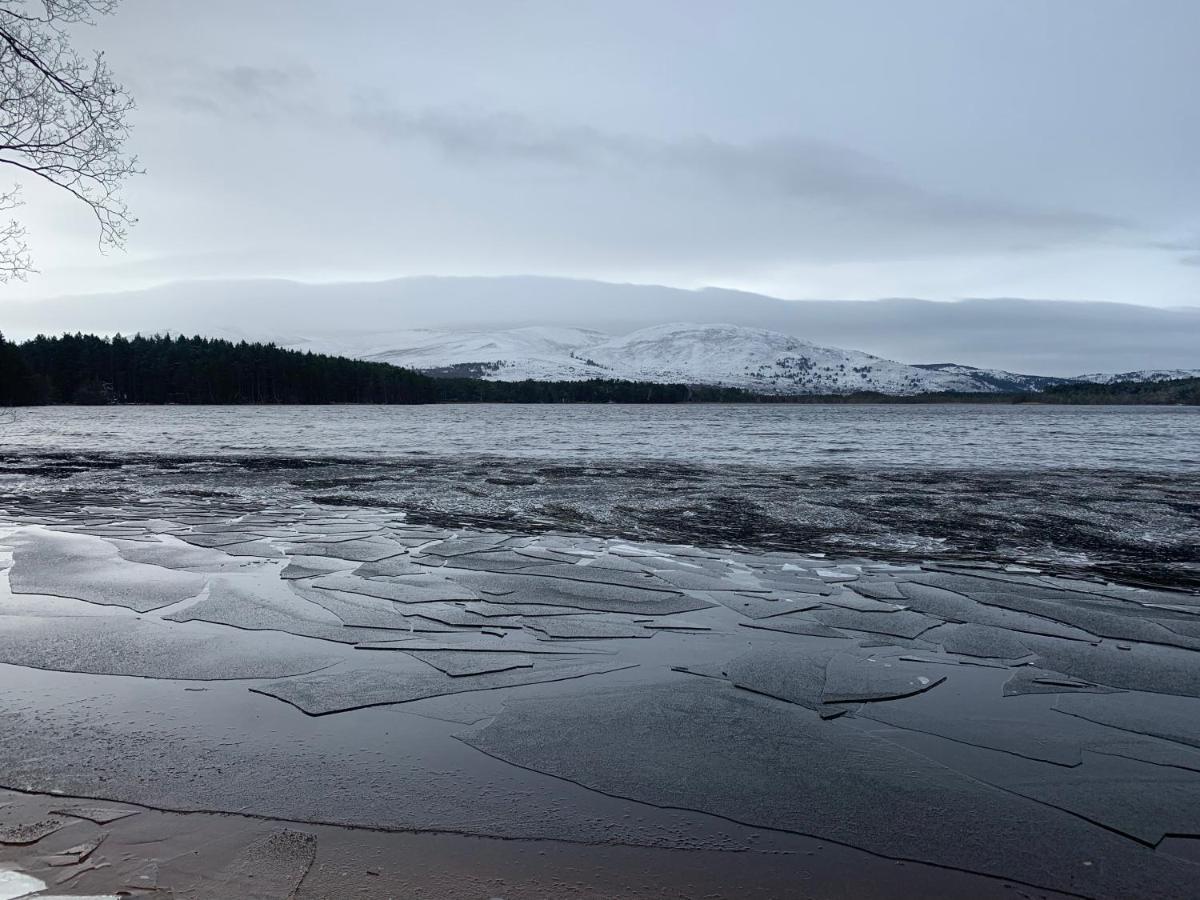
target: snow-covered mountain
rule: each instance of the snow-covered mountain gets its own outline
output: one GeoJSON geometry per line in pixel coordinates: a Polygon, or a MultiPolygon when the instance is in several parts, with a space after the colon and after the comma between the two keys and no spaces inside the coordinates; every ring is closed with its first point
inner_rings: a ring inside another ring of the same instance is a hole
{"type": "Polygon", "coordinates": [[[1197,374],[1200,308],[1171,310],[1118,304],[1005,299],[938,303],[918,300],[840,301],[791,301],[723,289],[683,290],[666,287],[538,277],[458,278],[415,277],[378,282],[314,284],[269,280],[180,282],[128,293],[0,303],[0,328],[10,339],[64,331],[201,334],[395,362],[434,372],[457,372],[504,379],[580,379],[598,376],[738,385],[761,391],[813,392],[866,389],[900,393],[946,390],[981,391],[1039,390],[1051,384],[1079,380],[1106,383],[1122,379],[1160,379],[1197,374]],[[1123,374],[1072,376],[1103,369],[1123,374]],[[1051,373],[1055,376],[1014,374],[1014,370],[1051,373]],[[840,351],[831,347],[863,347],[867,352],[840,351]],[[957,362],[922,364],[930,358],[957,362]]]}
{"type": "Polygon", "coordinates": [[[1013,299],[979,299],[949,302],[897,299],[864,301],[788,300],[724,289],[684,290],[656,285],[620,284],[573,279],[524,276],[514,277],[403,278],[377,282],[303,283],[278,280],[226,280],[179,282],[134,291],[28,301],[0,299],[0,328],[10,340],[60,332],[221,334],[255,340],[309,337],[380,351],[408,345],[397,331],[416,328],[489,334],[529,326],[587,328],[613,336],[676,322],[731,324],[796,336],[821,346],[857,348],[880,357],[914,363],[945,361],[1010,372],[1033,372],[1069,378],[1079,372],[1125,372],[1144,369],[1193,369],[1200,365],[1200,308],[1167,309],[1114,303],[1013,299]]]}
{"type": "Polygon", "coordinates": [[[1079,376],[1072,380],[1103,384],[1111,384],[1123,381],[1158,382],[1186,378],[1195,378],[1200,377],[1200,369],[1157,369],[1155,370],[1140,370],[1115,374],[1109,373],[1092,373],[1079,376]]]}
{"type": "Polygon", "coordinates": [[[934,364],[916,364],[917,368],[961,375],[992,386],[996,391],[1015,392],[1040,391],[1052,385],[1068,383],[1079,379],[1050,376],[1018,374],[998,369],[986,369],[951,363],[938,363],[934,364]]]}
{"type": "Polygon", "coordinates": [[[782,333],[734,325],[677,323],[653,326],[616,337],[587,329],[539,326],[497,331],[443,331],[422,329],[373,336],[369,347],[326,341],[291,341],[291,346],[391,363],[443,375],[465,375],[508,381],[527,379],[562,380],[609,378],[668,383],[706,384],[745,388],[764,393],[838,393],[862,391],[902,394],[943,391],[988,392],[1035,389],[1055,380],[948,364],[912,366],[858,351],[823,347],[782,333]]]}

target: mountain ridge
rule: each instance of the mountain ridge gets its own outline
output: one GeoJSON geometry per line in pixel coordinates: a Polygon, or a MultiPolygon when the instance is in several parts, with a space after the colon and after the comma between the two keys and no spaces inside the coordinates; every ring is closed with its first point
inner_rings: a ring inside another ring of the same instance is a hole
{"type": "Polygon", "coordinates": [[[386,335],[395,345],[380,350],[385,335],[374,335],[369,349],[306,340],[288,346],[346,355],[412,368],[432,375],[480,378],[497,381],[578,381],[600,378],[667,384],[683,383],[737,388],[763,394],[793,395],[868,392],[896,395],[948,392],[977,393],[1038,392],[1050,386],[1078,382],[1086,379],[1024,374],[948,363],[909,365],[859,351],[823,346],[782,333],[729,324],[667,323],[616,336],[581,328],[538,326],[488,332],[417,329],[386,335]]]}
{"type": "Polygon", "coordinates": [[[726,323],[779,332],[829,347],[852,347],[880,357],[914,365],[942,359],[982,369],[1072,377],[1081,372],[1193,369],[1200,364],[1200,309],[1169,309],[1104,302],[1018,299],[972,299],[943,302],[899,298],[861,301],[789,300],[722,288],[688,289],[535,276],[445,277],[422,276],[374,282],[306,283],[275,279],[177,282],[131,292],[0,303],[0,328],[15,338],[65,331],[219,334],[250,340],[353,339],[417,328],[494,331],[524,326],[582,327],[616,336],[654,325],[683,322],[726,323]]]}

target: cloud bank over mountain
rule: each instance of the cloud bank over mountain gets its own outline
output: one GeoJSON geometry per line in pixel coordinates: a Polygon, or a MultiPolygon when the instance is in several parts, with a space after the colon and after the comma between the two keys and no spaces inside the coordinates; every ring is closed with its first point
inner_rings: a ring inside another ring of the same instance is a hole
{"type": "Polygon", "coordinates": [[[148,290],[15,303],[5,306],[2,328],[13,336],[68,330],[127,333],[165,331],[273,340],[324,347],[387,350],[387,333],[423,328],[457,331],[495,331],[531,326],[583,328],[618,336],[645,327],[672,323],[729,324],[769,330],[823,346],[857,350],[909,364],[949,362],[1041,375],[1072,376],[1083,373],[1200,367],[1200,310],[1020,299],[979,299],[949,302],[902,299],[871,301],[787,301],[762,295],[718,289],[691,291],[665,287],[550,278],[515,277],[507,278],[413,278],[374,282],[310,284],[278,280],[180,282],[148,290]]]}

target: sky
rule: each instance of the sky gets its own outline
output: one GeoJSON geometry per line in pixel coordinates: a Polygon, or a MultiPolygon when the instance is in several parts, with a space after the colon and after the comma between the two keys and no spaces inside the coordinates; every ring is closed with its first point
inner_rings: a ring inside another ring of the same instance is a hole
{"type": "Polygon", "coordinates": [[[125,251],[99,255],[89,211],[30,183],[23,212],[40,275],[0,287],[0,300],[139,288],[178,279],[276,277],[315,281],[368,280],[410,275],[550,275],[695,287],[711,285],[800,299],[1021,297],[1200,307],[1200,106],[1193,95],[1200,80],[1200,4],[1192,0],[860,0],[854,3],[753,0],[449,0],[445,2],[269,0],[125,0],[117,14],[78,32],[78,43],[105,49],[110,65],[138,99],[131,145],[146,171],[125,193],[139,220],[125,251]]]}

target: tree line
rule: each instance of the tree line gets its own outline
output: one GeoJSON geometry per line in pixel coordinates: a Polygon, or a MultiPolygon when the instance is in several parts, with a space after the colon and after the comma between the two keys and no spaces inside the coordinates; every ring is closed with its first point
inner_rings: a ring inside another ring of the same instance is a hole
{"type": "Polygon", "coordinates": [[[0,405],[14,405],[131,403],[136,404],[321,404],[334,403],[406,404],[431,402],[438,399],[434,380],[417,372],[383,363],[374,363],[281,348],[271,344],[239,342],[199,337],[167,336],[102,338],[92,335],[70,334],[57,337],[40,336],[18,345],[0,338],[0,405]]]}
{"type": "Polygon", "coordinates": [[[1046,388],[1040,395],[1032,395],[1026,399],[1043,402],[1091,405],[1111,404],[1124,405],[1140,404],[1159,405],[1200,405],[1200,378],[1185,378],[1154,382],[1118,382],[1111,384],[1099,384],[1081,383],[1058,385],[1046,388]]]}
{"type": "Polygon", "coordinates": [[[899,396],[868,392],[833,395],[767,395],[730,387],[639,382],[608,379],[552,382],[531,380],[508,382],[461,377],[435,377],[392,365],[292,350],[270,344],[175,336],[100,337],[80,334],[36,338],[19,344],[7,342],[0,333],[0,406],[68,404],[411,404],[441,402],[536,403],[807,403],[864,404],[974,403],[1141,404],[1200,405],[1200,377],[1162,382],[1121,382],[1113,384],[1063,384],[1036,393],[933,393],[899,396]]]}

